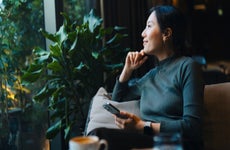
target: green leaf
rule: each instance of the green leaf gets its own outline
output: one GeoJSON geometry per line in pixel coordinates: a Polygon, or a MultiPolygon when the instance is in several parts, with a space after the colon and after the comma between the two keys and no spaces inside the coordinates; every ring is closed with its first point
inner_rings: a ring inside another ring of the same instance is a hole
{"type": "Polygon", "coordinates": [[[113,32],[113,28],[111,27],[107,27],[109,28],[100,28],[99,33],[100,34],[95,37],[98,39],[104,38],[104,36],[105,36],[112,33],[113,32]]]}
{"type": "Polygon", "coordinates": [[[54,43],[53,45],[50,45],[50,54],[53,56],[51,57],[60,58],[62,56],[61,49],[58,43],[54,43]]]}
{"type": "Polygon", "coordinates": [[[60,97],[62,96],[60,95],[64,95],[64,92],[66,92],[65,86],[63,85],[61,85],[57,88],[56,89],[52,94],[51,97],[51,102],[55,104],[53,105],[52,103],[53,106],[57,107],[59,104],[60,101],[62,104],[63,101],[59,99],[61,99],[65,100],[65,97],[64,99],[60,97]]]}
{"type": "Polygon", "coordinates": [[[37,102],[42,102],[48,100],[48,99],[52,93],[57,89],[53,88],[48,88],[48,87],[46,84],[34,97],[33,99],[37,102]]]}
{"type": "Polygon", "coordinates": [[[70,133],[71,126],[70,125],[66,127],[68,128],[65,128],[64,132],[65,132],[64,138],[67,139],[70,133]]]}
{"type": "Polygon", "coordinates": [[[119,31],[127,29],[126,27],[116,26],[115,25],[114,30],[119,31]]]}
{"type": "Polygon", "coordinates": [[[92,33],[93,33],[95,29],[99,26],[101,26],[102,22],[102,19],[98,17],[97,18],[94,14],[94,10],[92,9],[89,14],[84,16],[83,24],[84,23],[88,23],[89,28],[92,33]]]}
{"type": "Polygon", "coordinates": [[[86,66],[82,63],[84,62],[82,62],[76,67],[75,68],[76,70],[80,70],[86,66]]]}
{"type": "Polygon", "coordinates": [[[54,42],[57,42],[57,39],[55,34],[49,33],[43,29],[40,29],[40,31],[44,37],[45,37],[50,40],[54,42]]]}
{"type": "Polygon", "coordinates": [[[78,37],[77,36],[71,46],[70,51],[71,53],[72,49],[73,51],[76,46],[78,41],[78,37]]]}
{"type": "Polygon", "coordinates": [[[24,74],[22,78],[23,80],[23,84],[25,85],[29,85],[27,84],[32,83],[36,81],[37,81],[40,76],[40,70],[39,72],[27,73],[24,74]]]}
{"type": "Polygon", "coordinates": [[[45,63],[48,59],[50,55],[50,52],[43,49],[39,47],[37,47],[33,49],[33,53],[34,53],[36,57],[35,56],[36,63],[41,64],[45,63]]]}
{"type": "Polygon", "coordinates": [[[49,139],[53,139],[58,133],[59,132],[60,132],[62,125],[62,121],[60,120],[58,121],[53,125],[49,127],[46,133],[46,137],[49,139]]]}
{"type": "Polygon", "coordinates": [[[49,69],[55,72],[64,72],[63,68],[62,67],[59,62],[60,61],[58,61],[54,59],[53,60],[53,61],[47,65],[48,69],[49,69]]]}
{"type": "Polygon", "coordinates": [[[33,64],[28,68],[27,72],[24,73],[22,77],[22,80],[26,82],[32,83],[38,80],[41,75],[43,72],[43,70],[42,65],[34,64],[33,64]]]}
{"type": "Polygon", "coordinates": [[[64,26],[68,27],[69,26],[70,26],[71,23],[70,20],[69,16],[65,13],[63,12],[59,13],[64,17],[64,24],[63,22],[64,26]]]}
{"type": "Polygon", "coordinates": [[[96,59],[98,59],[98,58],[100,54],[101,53],[96,52],[92,52],[92,56],[96,59]]]}
{"type": "Polygon", "coordinates": [[[111,44],[119,41],[124,37],[120,34],[115,34],[110,40],[105,43],[107,44],[111,44]]]}
{"type": "Polygon", "coordinates": [[[65,27],[63,24],[59,29],[57,33],[56,34],[57,41],[59,44],[60,46],[63,42],[64,41],[65,41],[67,37],[67,33],[66,32],[65,27]]]}
{"type": "MultiPolygon", "coordinates": [[[[58,107],[55,108],[59,108],[54,110],[53,109],[54,106],[50,106],[50,110],[53,110],[52,112],[52,114],[50,114],[50,120],[53,121],[57,119],[63,118],[63,114],[65,114],[64,109],[65,108],[62,109],[58,109],[60,108],[58,107]]],[[[58,103],[60,103],[59,101],[58,103]]]]}

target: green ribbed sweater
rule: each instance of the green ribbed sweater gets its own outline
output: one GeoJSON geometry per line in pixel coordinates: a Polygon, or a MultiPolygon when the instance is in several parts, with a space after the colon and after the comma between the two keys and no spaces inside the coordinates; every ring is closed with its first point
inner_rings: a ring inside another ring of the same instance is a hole
{"type": "Polygon", "coordinates": [[[201,139],[202,127],[203,100],[204,90],[204,84],[202,76],[202,72],[199,64],[194,61],[189,57],[182,56],[182,57],[173,56],[160,61],[158,65],[152,69],[141,78],[132,83],[130,82],[121,83],[117,80],[113,90],[112,99],[119,102],[132,100],[136,99],[140,99],[140,107],[141,119],[161,123],[160,132],[178,132],[182,133],[185,137],[199,140],[201,139]]]}

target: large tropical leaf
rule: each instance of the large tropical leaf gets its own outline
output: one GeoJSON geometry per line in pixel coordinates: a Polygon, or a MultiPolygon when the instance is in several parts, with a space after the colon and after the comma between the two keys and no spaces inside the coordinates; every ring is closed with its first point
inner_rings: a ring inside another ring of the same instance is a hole
{"type": "MultiPolygon", "coordinates": [[[[83,23],[78,25],[70,22],[68,15],[64,14],[64,23],[54,35],[43,30],[41,30],[45,37],[53,42],[49,50],[44,50],[40,48],[36,48],[33,52],[34,60],[24,75],[24,80],[28,82],[43,81],[44,85],[34,97],[37,102],[45,102],[49,104],[50,115],[50,119],[52,126],[47,130],[47,138],[53,138],[59,131],[64,130],[67,141],[70,133],[74,126],[78,125],[80,120],[85,121],[87,116],[84,109],[89,107],[90,101],[100,86],[106,86],[105,83],[108,83],[106,78],[112,78],[114,74],[117,70],[121,69],[122,65],[120,61],[125,55],[123,55],[125,50],[119,46],[121,41],[125,36],[116,32],[114,28],[102,28],[102,19],[96,16],[95,15],[93,9],[89,14],[84,16],[83,23]]],[[[116,30],[122,30],[122,28],[116,27],[116,30]]]]}

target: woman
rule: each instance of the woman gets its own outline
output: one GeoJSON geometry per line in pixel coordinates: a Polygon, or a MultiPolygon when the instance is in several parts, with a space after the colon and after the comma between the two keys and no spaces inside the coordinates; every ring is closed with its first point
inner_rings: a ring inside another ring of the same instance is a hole
{"type": "Polygon", "coordinates": [[[108,140],[111,149],[123,149],[120,147],[127,147],[125,149],[136,147],[140,148],[152,146],[152,135],[160,133],[181,133],[185,144],[185,149],[202,149],[202,119],[203,97],[204,88],[200,66],[189,57],[183,56],[185,33],[185,21],[182,14],[173,6],[158,6],[151,9],[151,13],[147,20],[146,27],[142,33],[143,41],[143,49],[139,52],[129,52],[126,57],[125,65],[121,74],[117,80],[113,92],[112,99],[119,102],[132,100],[138,97],[140,98],[140,106],[141,118],[138,117],[128,112],[123,111],[119,112],[128,119],[126,119],[115,116],[115,122],[118,127],[125,130],[99,129],[95,130],[94,133],[100,137],[108,140]],[[153,55],[158,59],[159,64],[148,72],[140,79],[130,84],[129,83],[133,71],[137,69],[147,60],[149,55],[153,55]]]}

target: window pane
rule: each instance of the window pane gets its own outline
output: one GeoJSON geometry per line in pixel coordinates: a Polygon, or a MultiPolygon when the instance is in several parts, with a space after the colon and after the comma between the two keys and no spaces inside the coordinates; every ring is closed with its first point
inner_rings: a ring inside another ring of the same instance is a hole
{"type": "Polygon", "coordinates": [[[38,46],[44,48],[45,46],[45,39],[39,31],[40,28],[44,28],[43,5],[43,0],[20,0],[22,1],[14,0],[0,0],[0,66],[0,121],[0,150],[19,149],[31,149],[35,148],[41,149],[41,143],[37,142],[44,138],[44,131],[46,127],[45,125],[47,121],[44,116],[46,116],[46,112],[43,108],[43,106],[35,104],[32,100],[32,95],[29,91],[33,90],[33,87],[28,88],[22,87],[21,79],[22,71],[26,68],[31,57],[31,53],[34,48],[38,46]]]}
{"type": "Polygon", "coordinates": [[[86,0],[64,0],[63,4],[64,6],[64,12],[66,12],[72,21],[75,20],[81,20],[81,19],[84,15],[86,12],[86,0]]]}

